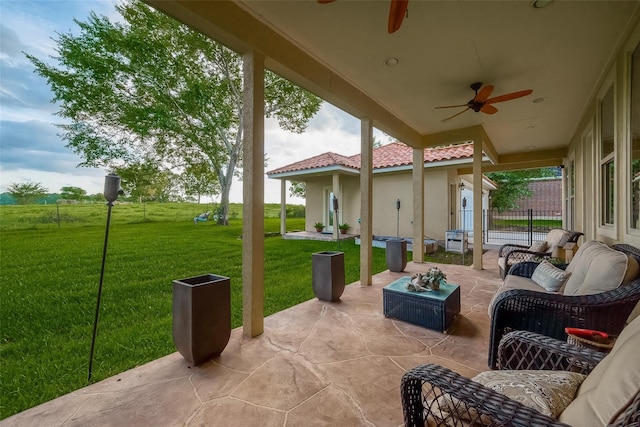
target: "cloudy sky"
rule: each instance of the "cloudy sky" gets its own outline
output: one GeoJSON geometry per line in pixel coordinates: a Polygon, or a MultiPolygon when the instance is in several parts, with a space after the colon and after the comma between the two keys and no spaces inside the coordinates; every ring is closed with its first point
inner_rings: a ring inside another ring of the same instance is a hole
{"type": "MultiPolygon", "coordinates": [[[[4,192],[10,183],[40,182],[51,192],[59,192],[62,186],[75,186],[83,188],[90,194],[102,192],[106,170],[78,167],[82,159],[69,150],[58,136],[59,130],[54,124],[63,120],[54,114],[58,108],[51,103],[52,95],[44,79],[33,73],[34,68],[22,52],[31,54],[43,60],[55,55],[55,44],[52,39],[59,33],[78,32],[74,18],[84,22],[91,11],[117,20],[119,16],[114,9],[116,2],[111,0],[0,0],[0,192],[4,192]]],[[[269,170],[329,151],[349,156],[359,152],[360,124],[358,120],[334,107],[325,103],[303,134],[295,134],[279,129],[276,121],[266,120],[265,147],[269,170]]],[[[265,179],[265,203],[276,203],[280,201],[280,184],[278,180],[265,179]]],[[[230,198],[232,202],[242,202],[242,182],[233,182],[230,198]]],[[[376,130],[376,138],[384,141],[385,137],[376,130]]],[[[288,202],[299,203],[303,200],[288,198],[288,202]]]]}

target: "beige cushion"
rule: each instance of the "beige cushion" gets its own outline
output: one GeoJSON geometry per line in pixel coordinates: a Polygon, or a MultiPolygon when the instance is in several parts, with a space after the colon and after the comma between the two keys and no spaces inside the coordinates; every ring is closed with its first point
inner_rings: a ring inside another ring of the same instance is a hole
{"type": "Polygon", "coordinates": [[[497,291],[490,302],[488,309],[489,317],[492,313],[492,308],[496,299],[503,293],[509,290],[518,289],[530,290],[538,292],[547,292],[544,288],[532,281],[531,279],[519,276],[513,275],[507,275],[503,284],[497,291]]]}
{"type": "Polygon", "coordinates": [[[622,281],[622,285],[627,284],[637,279],[640,275],[640,266],[637,261],[635,257],[628,255],[627,256],[628,259],[627,270],[624,277],[622,281]]]}
{"type": "Polygon", "coordinates": [[[548,232],[546,239],[547,245],[548,248],[552,248],[559,245],[562,240],[566,240],[570,234],[566,231],[561,229],[553,229],[548,232]]]}
{"type": "Polygon", "coordinates": [[[587,377],[580,387],[574,400],[559,417],[559,421],[575,426],[600,425],[604,426],[614,421],[620,410],[625,407],[638,391],[640,387],[640,358],[638,354],[640,347],[640,318],[636,318],[620,334],[612,350],[595,368],[587,377]]]}
{"type": "Polygon", "coordinates": [[[536,241],[532,243],[532,244],[528,249],[529,251],[538,252],[544,252],[548,249],[548,245],[546,241],[536,241]]]}
{"type": "MultiPolygon", "coordinates": [[[[576,391],[586,376],[575,372],[535,370],[504,370],[482,372],[471,380],[481,384],[545,415],[555,418],[571,403],[575,396],[576,391]]],[[[467,406],[457,399],[445,394],[437,399],[437,405],[442,412],[464,420],[477,420],[479,414],[476,410],[467,406]]],[[[479,420],[481,424],[488,425],[492,422],[490,417],[482,415],[479,420]]]]}
{"type": "Polygon", "coordinates": [[[550,292],[557,292],[567,280],[570,276],[572,274],[556,267],[544,259],[536,268],[530,279],[535,283],[541,286],[546,290],[550,292]]]}
{"type": "Polygon", "coordinates": [[[584,295],[600,293],[617,288],[621,283],[627,271],[628,257],[622,252],[615,250],[600,242],[596,241],[588,241],[579,248],[574,257],[567,267],[566,271],[571,273],[571,277],[567,281],[562,292],[564,295],[584,295]]]}
{"type": "Polygon", "coordinates": [[[502,371],[488,371],[478,374],[473,380],[487,387],[540,412],[555,419],[573,400],[578,388],[585,378],[583,374],[561,371],[526,370],[506,370],[502,371]]]}

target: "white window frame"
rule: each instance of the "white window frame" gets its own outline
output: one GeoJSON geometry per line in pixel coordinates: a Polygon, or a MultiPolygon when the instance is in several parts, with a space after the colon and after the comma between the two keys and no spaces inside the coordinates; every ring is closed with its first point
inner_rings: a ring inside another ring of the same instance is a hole
{"type": "Polygon", "coordinates": [[[597,191],[596,214],[597,232],[598,234],[615,240],[617,236],[617,231],[620,215],[620,206],[615,202],[618,200],[617,196],[620,190],[619,176],[619,162],[617,157],[618,149],[618,140],[616,128],[615,126],[618,112],[616,103],[617,97],[615,79],[615,66],[609,73],[597,96],[596,111],[596,131],[595,135],[597,143],[595,152],[594,167],[596,170],[596,187],[597,191]],[[614,125],[613,136],[613,148],[612,152],[602,158],[603,145],[602,136],[602,101],[611,89],[613,96],[613,121],[614,125]],[[605,166],[612,163],[613,165],[613,195],[608,192],[604,181],[605,177],[603,173],[605,166]],[[614,204],[613,219],[612,223],[605,222],[605,214],[603,210],[604,204],[604,200],[609,194],[614,204]]]}

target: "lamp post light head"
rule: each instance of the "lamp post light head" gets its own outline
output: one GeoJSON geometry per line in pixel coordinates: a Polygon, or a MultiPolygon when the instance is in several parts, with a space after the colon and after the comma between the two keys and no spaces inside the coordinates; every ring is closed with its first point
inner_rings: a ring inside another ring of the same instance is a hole
{"type": "Polygon", "coordinates": [[[103,194],[106,200],[110,203],[114,202],[122,192],[120,188],[120,184],[121,180],[119,176],[115,174],[109,174],[105,176],[104,190],[103,194]]]}

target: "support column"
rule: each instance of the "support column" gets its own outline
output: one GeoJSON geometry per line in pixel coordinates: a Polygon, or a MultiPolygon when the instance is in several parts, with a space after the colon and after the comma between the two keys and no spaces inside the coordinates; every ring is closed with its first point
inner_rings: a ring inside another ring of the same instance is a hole
{"type": "Polygon", "coordinates": [[[330,208],[332,211],[332,215],[334,216],[333,223],[333,238],[338,240],[339,236],[338,235],[339,231],[338,227],[340,223],[339,216],[339,212],[341,212],[343,208],[341,205],[342,201],[340,195],[339,185],[340,181],[338,172],[334,172],[332,176],[332,189],[334,196],[338,199],[339,203],[339,210],[337,216],[331,204],[330,208]]]}
{"type": "Polygon", "coordinates": [[[282,179],[281,182],[281,200],[280,223],[280,233],[283,238],[286,233],[286,180],[282,179]]]}
{"type": "Polygon", "coordinates": [[[254,51],[245,54],[243,58],[243,71],[244,75],[242,128],[243,134],[243,212],[242,245],[243,317],[243,334],[250,337],[255,337],[263,333],[264,329],[264,168],[264,56],[254,51]]]}
{"type": "Polygon", "coordinates": [[[482,195],[483,179],[482,175],[483,141],[482,137],[479,137],[474,140],[473,165],[473,248],[473,268],[477,270],[483,270],[482,260],[483,248],[482,221],[482,195]]]}
{"type": "Polygon", "coordinates": [[[360,236],[361,240],[360,251],[360,284],[368,286],[372,284],[372,255],[373,251],[372,242],[372,188],[373,148],[373,127],[371,119],[361,119],[361,144],[360,187],[360,200],[361,204],[360,213],[360,236]]]}
{"type": "Polygon", "coordinates": [[[424,149],[413,149],[413,170],[412,174],[413,190],[413,262],[421,263],[424,262],[424,149]]]}

